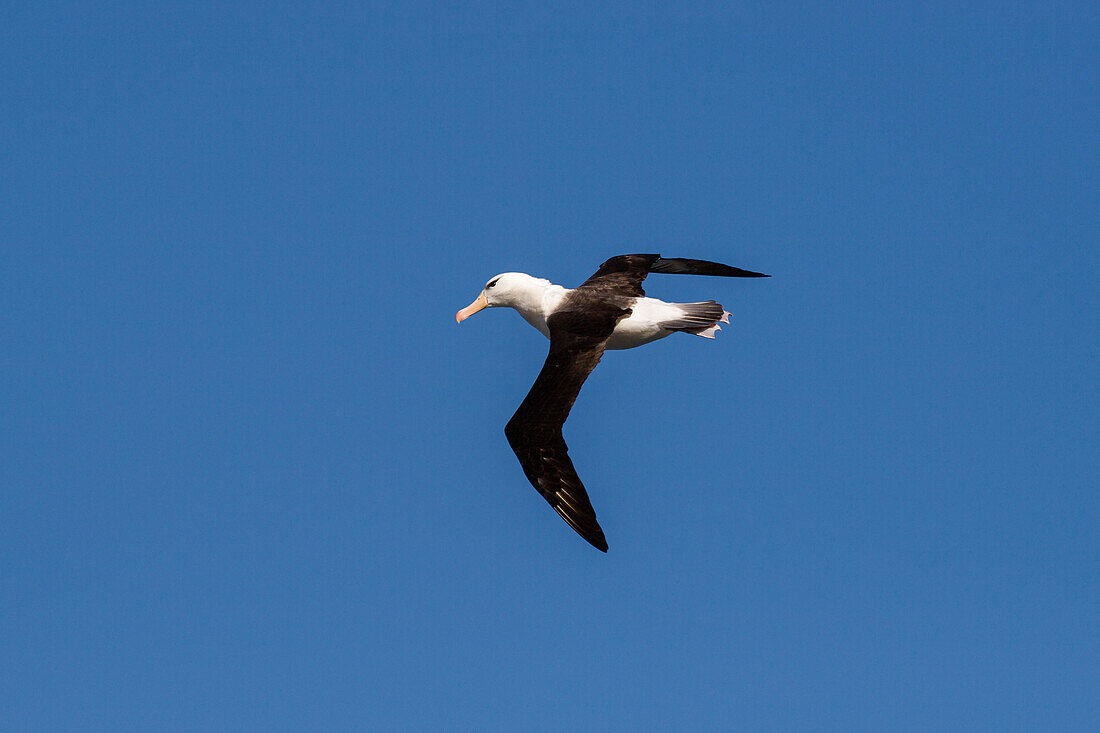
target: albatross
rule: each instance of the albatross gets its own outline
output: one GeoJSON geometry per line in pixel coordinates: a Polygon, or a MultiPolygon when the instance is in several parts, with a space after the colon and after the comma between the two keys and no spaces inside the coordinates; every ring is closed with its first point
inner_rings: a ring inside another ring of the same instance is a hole
{"type": "Polygon", "coordinates": [[[511,307],[550,340],[548,356],[531,389],[505,427],[506,437],[530,483],[571,528],[597,549],[607,553],[608,545],[587,493],[569,457],[561,430],[585,380],[601,359],[605,350],[629,349],[681,332],[712,339],[722,323],[729,323],[729,313],[715,300],[691,303],[669,303],[647,296],[640,285],[649,273],[680,274],[759,278],[767,275],[704,260],[662,257],[656,254],[631,254],[612,257],[579,287],[570,289],[524,273],[506,272],[490,279],[474,301],[454,316],[459,323],[485,308],[511,307]]]}

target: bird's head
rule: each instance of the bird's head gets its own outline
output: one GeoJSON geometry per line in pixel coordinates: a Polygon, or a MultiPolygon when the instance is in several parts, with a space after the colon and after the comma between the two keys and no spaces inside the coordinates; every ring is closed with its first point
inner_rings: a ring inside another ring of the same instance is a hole
{"type": "Polygon", "coordinates": [[[508,272],[498,275],[489,280],[477,298],[468,306],[457,312],[455,318],[458,323],[487,307],[505,306],[514,308],[521,307],[533,298],[539,297],[549,282],[523,273],[508,272]]]}

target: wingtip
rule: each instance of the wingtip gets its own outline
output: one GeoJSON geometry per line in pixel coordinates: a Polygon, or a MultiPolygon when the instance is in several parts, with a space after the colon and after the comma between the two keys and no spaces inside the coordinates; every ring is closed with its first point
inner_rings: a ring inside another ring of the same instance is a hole
{"type": "Polygon", "coordinates": [[[575,526],[574,528],[582,538],[594,547],[604,553],[608,553],[608,544],[601,529],[597,526],[594,532],[584,532],[575,526]]]}

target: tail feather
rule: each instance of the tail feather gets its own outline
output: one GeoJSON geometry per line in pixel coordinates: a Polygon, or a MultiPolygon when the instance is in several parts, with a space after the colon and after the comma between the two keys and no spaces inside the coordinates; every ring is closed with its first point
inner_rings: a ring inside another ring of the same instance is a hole
{"type": "Polygon", "coordinates": [[[729,323],[730,313],[714,300],[696,303],[675,304],[680,312],[679,317],[658,324],[663,328],[669,330],[686,332],[706,338],[714,339],[717,331],[721,330],[719,323],[729,323]]]}

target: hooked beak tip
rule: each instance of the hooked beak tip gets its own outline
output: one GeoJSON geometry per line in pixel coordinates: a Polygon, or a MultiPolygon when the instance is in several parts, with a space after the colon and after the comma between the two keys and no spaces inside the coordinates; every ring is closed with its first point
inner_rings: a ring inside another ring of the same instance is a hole
{"type": "Polygon", "coordinates": [[[484,291],[475,300],[475,301],[465,308],[457,312],[455,316],[456,323],[460,323],[467,318],[488,306],[487,300],[484,291]]]}

